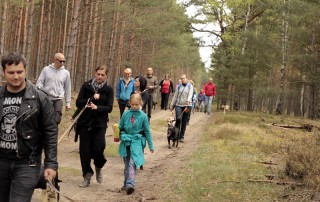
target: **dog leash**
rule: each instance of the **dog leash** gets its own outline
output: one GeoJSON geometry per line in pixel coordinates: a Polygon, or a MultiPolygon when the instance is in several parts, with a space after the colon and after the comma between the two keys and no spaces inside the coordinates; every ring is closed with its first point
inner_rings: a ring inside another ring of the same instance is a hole
{"type": "Polygon", "coordinates": [[[46,191],[48,191],[48,195],[51,195],[47,197],[54,198],[59,196],[55,196],[54,194],[58,194],[64,197],[70,201],[72,202],[76,202],[76,201],[65,195],[60,192],[52,183],[50,179],[45,181],[47,182],[46,183],[47,187],[46,191]]]}

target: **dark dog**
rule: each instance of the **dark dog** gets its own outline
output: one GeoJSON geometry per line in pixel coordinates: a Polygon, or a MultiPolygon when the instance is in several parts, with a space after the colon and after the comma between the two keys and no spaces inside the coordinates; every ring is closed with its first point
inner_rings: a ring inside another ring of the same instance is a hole
{"type": "Polygon", "coordinates": [[[155,109],[157,104],[158,104],[158,101],[153,101],[152,106],[153,104],[153,109],[155,109]]]}
{"type": "Polygon", "coordinates": [[[168,123],[168,127],[167,134],[168,146],[170,150],[172,148],[170,142],[171,141],[172,141],[172,145],[173,147],[177,147],[178,146],[178,142],[179,128],[175,126],[175,122],[176,122],[174,118],[173,117],[169,117],[167,121],[168,123]]]}

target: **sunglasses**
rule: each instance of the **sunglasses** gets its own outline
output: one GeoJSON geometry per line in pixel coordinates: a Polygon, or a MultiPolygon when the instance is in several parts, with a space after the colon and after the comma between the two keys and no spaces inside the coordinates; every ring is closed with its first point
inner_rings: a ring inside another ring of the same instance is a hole
{"type": "Polygon", "coordinates": [[[65,60],[63,60],[55,59],[61,63],[65,63],[65,60]]]}

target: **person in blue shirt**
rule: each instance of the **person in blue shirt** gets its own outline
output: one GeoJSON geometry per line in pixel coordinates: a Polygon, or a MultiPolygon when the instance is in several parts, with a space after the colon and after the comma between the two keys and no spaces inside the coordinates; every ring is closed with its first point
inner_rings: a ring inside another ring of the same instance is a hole
{"type": "Polygon", "coordinates": [[[126,194],[131,194],[134,192],[135,182],[136,168],[144,164],[144,154],[143,150],[145,147],[145,139],[147,140],[150,151],[152,153],[154,152],[154,148],[149,124],[148,120],[148,116],[141,110],[142,99],[139,94],[132,94],[129,101],[131,109],[125,111],[122,116],[119,124],[120,134],[120,140],[119,153],[121,157],[123,157],[125,165],[124,172],[124,184],[121,190],[126,190],[126,194]]]}
{"type": "Polygon", "coordinates": [[[121,78],[119,80],[116,91],[116,98],[118,102],[120,111],[120,117],[121,117],[123,113],[130,98],[130,96],[135,90],[134,83],[134,79],[130,76],[132,76],[132,72],[131,68],[126,68],[124,71],[124,76],[121,78]]]}

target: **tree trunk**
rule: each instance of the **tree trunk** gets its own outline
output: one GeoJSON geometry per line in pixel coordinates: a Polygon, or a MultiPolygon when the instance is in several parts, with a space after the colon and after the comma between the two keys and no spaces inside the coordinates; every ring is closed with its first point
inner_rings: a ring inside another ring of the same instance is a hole
{"type": "Polygon", "coordinates": [[[0,44],[0,55],[1,57],[4,53],[4,49],[5,37],[5,32],[6,28],[5,30],[6,23],[7,17],[6,19],[7,13],[7,0],[4,0],[3,3],[2,21],[1,26],[0,44]]]}
{"type": "MultiPolygon", "coordinates": [[[[28,26],[27,30],[28,30],[26,43],[26,59],[28,62],[30,66],[34,64],[31,63],[31,44],[32,40],[33,24],[34,5],[34,1],[32,0],[30,0],[30,6],[29,19],[28,26]]],[[[29,71],[28,72],[28,77],[30,78],[32,74],[31,73],[33,72],[29,71]]]]}
{"type": "Polygon", "coordinates": [[[22,19],[23,11],[23,7],[20,7],[19,10],[19,17],[17,19],[17,24],[18,26],[16,30],[15,45],[15,50],[18,51],[20,50],[20,45],[22,25],[23,17],[22,19]]]}
{"type": "MultiPolygon", "coordinates": [[[[85,20],[83,23],[84,26],[83,26],[87,32],[85,50],[85,57],[84,78],[86,80],[88,80],[90,75],[88,73],[90,68],[92,68],[90,65],[90,50],[91,46],[90,46],[92,34],[92,23],[94,22],[90,21],[93,19],[93,3],[90,3],[90,6],[89,4],[89,0],[86,0],[85,7],[85,20]],[[87,26],[87,30],[86,28],[87,26]]],[[[84,34],[83,34],[84,36],[86,35],[84,34]]]]}
{"type": "Polygon", "coordinates": [[[276,114],[283,114],[284,97],[285,75],[286,68],[287,64],[287,54],[288,34],[288,23],[287,16],[288,14],[286,8],[287,10],[287,5],[289,0],[284,0],[284,5],[285,5],[282,13],[283,17],[282,28],[282,63],[280,71],[280,88],[278,97],[277,102],[276,110],[276,114]]]}
{"type": "Polygon", "coordinates": [[[103,12],[102,5],[98,7],[101,9],[99,9],[100,17],[99,29],[100,29],[98,33],[97,40],[97,46],[96,50],[97,50],[95,55],[96,55],[95,59],[95,63],[97,64],[101,64],[102,58],[101,53],[102,47],[102,43],[103,31],[102,31],[104,27],[104,18],[102,17],[103,12]]]}
{"type": "Polygon", "coordinates": [[[117,82],[117,80],[115,79],[113,79],[113,73],[115,70],[114,63],[114,59],[116,48],[118,28],[119,20],[119,11],[118,11],[120,4],[120,0],[115,0],[114,5],[113,15],[113,19],[112,22],[113,22],[110,36],[109,49],[108,68],[109,66],[109,79],[110,77],[112,81],[111,82],[113,87],[115,87],[117,82]]]}
{"type": "Polygon", "coordinates": [[[67,30],[67,22],[68,16],[69,4],[69,0],[66,0],[66,5],[65,16],[63,28],[63,34],[62,38],[63,36],[62,49],[62,53],[65,53],[66,42],[67,32],[66,34],[67,30]]]}
{"type": "Polygon", "coordinates": [[[47,16],[46,31],[45,45],[44,60],[44,61],[48,62],[49,61],[50,47],[50,38],[49,40],[51,33],[50,35],[51,31],[52,30],[50,30],[52,26],[51,23],[51,12],[52,4],[52,0],[47,0],[47,6],[48,10],[46,12],[47,16]]]}
{"type": "MultiPolygon", "coordinates": [[[[115,68],[115,75],[114,73],[113,78],[119,78],[121,74],[120,72],[121,70],[122,65],[121,63],[122,59],[123,45],[124,40],[125,24],[125,17],[126,19],[125,13],[122,13],[121,16],[121,30],[119,34],[118,46],[117,51],[117,58],[115,68]]],[[[113,79],[116,81],[117,81],[117,79],[113,79]]]]}
{"type": "Polygon", "coordinates": [[[42,57],[41,52],[42,52],[41,48],[42,42],[41,44],[42,40],[42,35],[43,29],[42,24],[43,26],[44,9],[44,1],[46,0],[42,0],[41,7],[40,19],[39,26],[39,31],[38,40],[37,57],[37,64],[35,72],[35,76],[38,77],[40,69],[38,69],[42,66],[41,61],[41,55],[42,57]]]}
{"type": "MultiPolygon", "coordinates": [[[[70,70],[68,71],[73,72],[74,67],[72,61],[76,60],[75,59],[76,43],[76,41],[78,33],[78,27],[79,21],[78,23],[79,17],[79,11],[81,0],[74,0],[73,12],[72,17],[71,30],[67,46],[66,61],[66,67],[70,70]]],[[[72,78],[74,74],[71,74],[71,80],[73,80],[72,78]]]]}
{"type": "Polygon", "coordinates": [[[27,39],[28,34],[27,33],[27,26],[29,11],[29,3],[30,1],[28,0],[28,3],[26,3],[25,8],[24,16],[23,27],[23,41],[22,52],[25,56],[26,55],[27,39]]]}
{"type": "Polygon", "coordinates": [[[91,47],[89,48],[91,49],[90,53],[90,57],[89,61],[90,67],[91,67],[89,72],[87,73],[90,75],[92,75],[93,71],[96,67],[97,66],[94,59],[96,51],[95,52],[96,46],[96,38],[97,32],[96,34],[97,27],[98,11],[98,7],[99,3],[97,2],[92,4],[95,4],[93,5],[92,6],[92,12],[93,12],[91,21],[92,27],[91,29],[92,31],[91,47]]]}
{"type": "MultiPolygon", "coordinates": [[[[133,21],[132,24],[130,31],[131,29],[131,32],[129,36],[129,47],[127,51],[127,54],[126,59],[127,63],[131,64],[130,66],[134,65],[132,64],[132,60],[133,56],[135,41],[135,24],[133,21]]],[[[136,16],[136,9],[134,6],[133,11],[132,18],[135,18],[136,16]]]]}
{"type": "Polygon", "coordinates": [[[317,80],[317,78],[314,78],[314,76],[319,74],[319,66],[317,65],[318,61],[318,55],[317,32],[318,28],[317,23],[318,19],[314,19],[314,25],[312,29],[311,48],[312,46],[312,54],[311,73],[312,71],[310,88],[309,107],[309,112],[308,117],[312,119],[314,119],[318,118],[318,108],[319,108],[317,104],[318,103],[319,91],[319,83],[317,80]]]}

